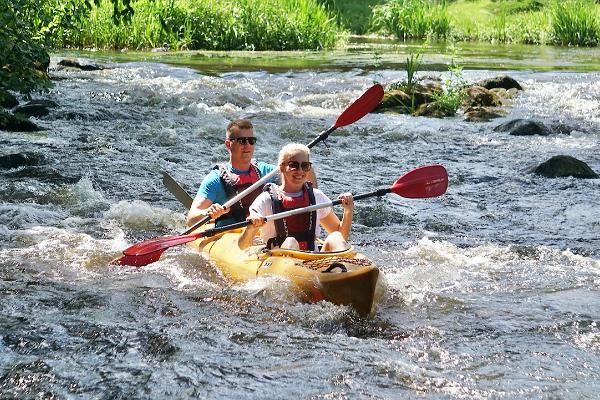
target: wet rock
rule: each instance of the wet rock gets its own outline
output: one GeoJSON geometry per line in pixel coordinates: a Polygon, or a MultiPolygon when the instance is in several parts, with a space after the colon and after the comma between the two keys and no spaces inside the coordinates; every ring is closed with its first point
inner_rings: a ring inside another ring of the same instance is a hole
{"type": "Polygon", "coordinates": [[[463,106],[467,108],[472,107],[481,106],[485,107],[494,106],[500,106],[503,104],[501,98],[495,93],[481,86],[473,86],[465,89],[465,92],[467,96],[463,101],[463,106]]]}
{"type": "Polygon", "coordinates": [[[41,154],[30,152],[26,152],[24,153],[19,153],[4,155],[0,155],[0,168],[5,169],[12,169],[21,167],[26,166],[34,166],[43,164],[46,162],[45,157],[41,154]]]}
{"type": "Polygon", "coordinates": [[[456,113],[452,110],[448,110],[443,107],[442,108],[438,102],[430,102],[432,103],[423,104],[418,107],[412,115],[418,116],[422,116],[438,118],[443,118],[447,116],[451,116],[456,113]]]}
{"type": "Polygon", "coordinates": [[[0,130],[15,132],[31,132],[45,130],[34,123],[30,121],[22,115],[15,115],[11,113],[5,112],[0,111],[0,130]]]}
{"type": "Polygon", "coordinates": [[[594,179],[599,178],[599,175],[590,168],[586,163],[571,156],[563,155],[559,155],[553,157],[531,170],[535,174],[550,178],[563,177],[571,176],[576,178],[589,179],[594,179]]]}
{"type": "Polygon", "coordinates": [[[7,91],[3,90],[0,89],[0,106],[4,107],[5,108],[12,108],[18,105],[18,101],[16,97],[16,96],[7,91]]]}
{"type": "Polygon", "coordinates": [[[547,136],[552,133],[550,129],[543,123],[539,121],[530,120],[524,119],[516,119],[500,125],[494,128],[494,132],[509,132],[509,135],[518,136],[530,136],[534,135],[547,136]]]}
{"type": "Polygon", "coordinates": [[[78,69],[85,71],[90,71],[103,70],[104,68],[103,66],[95,64],[82,64],[76,60],[70,59],[63,59],[56,64],[59,66],[57,69],[71,68],[78,69]]]}
{"type": "Polygon", "coordinates": [[[23,105],[15,107],[12,111],[15,114],[20,114],[26,117],[39,117],[43,116],[48,115],[50,111],[49,109],[58,107],[58,103],[54,101],[50,100],[42,99],[35,99],[37,100],[32,100],[23,105]]]}
{"type": "Polygon", "coordinates": [[[391,89],[385,93],[381,102],[374,112],[391,112],[403,114],[407,114],[412,112],[420,106],[429,103],[433,101],[433,94],[437,86],[433,83],[430,85],[426,85],[418,84],[411,87],[403,87],[391,89]]]}
{"type": "Polygon", "coordinates": [[[506,116],[508,113],[504,110],[496,108],[478,106],[467,108],[464,112],[465,120],[471,122],[488,122],[492,119],[506,116]]]}
{"type": "Polygon", "coordinates": [[[508,76],[504,75],[503,76],[499,76],[492,78],[485,79],[480,81],[475,85],[481,86],[487,89],[502,88],[508,90],[510,89],[523,90],[523,87],[514,79],[508,76]]]}

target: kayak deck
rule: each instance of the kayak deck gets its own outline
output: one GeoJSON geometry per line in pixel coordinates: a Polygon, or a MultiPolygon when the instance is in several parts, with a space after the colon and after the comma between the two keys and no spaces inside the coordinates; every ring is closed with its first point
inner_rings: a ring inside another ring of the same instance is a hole
{"type": "Polygon", "coordinates": [[[242,250],[236,244],[241,231],[231,231],[216,237],[198,240],[190,243],[190,246],[207,255],[224,275],[234,282],[243,283],[262,276],[277,276],[287,278],[298,291],[304,301],[311,302],[327,301],[339,305],[350,305],[361,315],[367,315],[372,312],[374,304],[382,297],[384,289],[383,281],[378,268],[365,256],[355,251],[353,247],[339,252],[317,253],[283,249],[267,250],[261,245],[242,250]]]}

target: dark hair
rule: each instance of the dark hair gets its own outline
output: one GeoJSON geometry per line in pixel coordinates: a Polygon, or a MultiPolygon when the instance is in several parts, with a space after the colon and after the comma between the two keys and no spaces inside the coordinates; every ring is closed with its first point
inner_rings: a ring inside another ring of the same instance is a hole
{"type": "Polygon", "coordinates": [[[226,138],[229,139],[231,138],[234,132],[233,133],[234,130],[249,129],[253,129],[253,126],[251,121],[247,119],[236,119],[228,124],[227,126],[226,133],[226,138]]]}

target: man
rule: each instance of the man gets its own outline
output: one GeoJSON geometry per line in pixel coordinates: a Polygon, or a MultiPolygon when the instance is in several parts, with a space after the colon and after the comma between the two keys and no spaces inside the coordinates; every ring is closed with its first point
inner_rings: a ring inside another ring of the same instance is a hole
{"type": "MultiPolygon", "coordinates": [[[[228,225],[232,223],[244,221],[248,215],[248,207],[261,192],[263,188],[259,188],[231,207],[226,209],[221,205],[275,169],[275,165],[259,162],[255,162],[252,158],[257,140],[254,134],[252,122],[246,119],[236,119],[227,126],[224,144],[229,154],[229,163],[216,165],[211,172],[204,178],[190,209],[187,219],[187,225],[191,226],[208,215],[214,220],[217,226],[228,225]]],[[[307,178],[316,185],[316,178],[313,171],[307,178]]]]}

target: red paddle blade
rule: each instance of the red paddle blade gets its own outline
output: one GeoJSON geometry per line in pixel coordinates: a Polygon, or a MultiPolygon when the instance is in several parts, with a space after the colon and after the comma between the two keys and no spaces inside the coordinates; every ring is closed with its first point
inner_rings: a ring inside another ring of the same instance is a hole
{"type": "Polygon", "coordinates": [[[163,251],[159,251],[157,252],[143,255],[135,256],[130,256],[124,255],[112,261],[112,264],[115,264],[123,266],[131,266],[140,267],[145,266],[154,262],[158,261],[163,251]]]}
{"type": "Polygon", "coordinates": [[[124,256],[123,256],[113,262],[121,265],[138,266],[143,266],[159,260],[160,256],[166,249],[193,241],[204,236],[202,231],[198,233],[187,235],[167,236],[155,239],[147,240],[131,246],[123,251],[124,256]]]}
{"type": "Polygon", "coordinates": [[[373,110],[382,100],[384,93],[383,87],[379,84],[375,84],[364,93],[348,107],[345,110],[337,119],[333,127],[336,128],[352,124],[373,110]]]}
{"type": "Polygon", "coordinates": [[[403,197],[408,198],[428,198],[440,196],[446,192],[448,184],[448,175],[446,169],[441,165],[430,165],[421,167],[413,170],[400,177],[390,188],[390,191],[403,197]]]}

